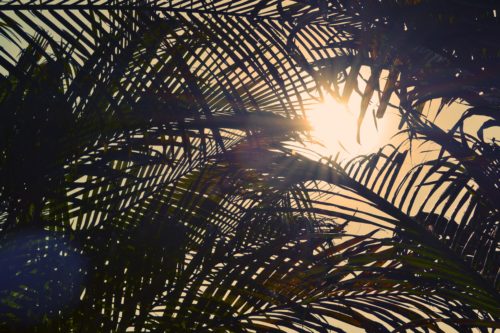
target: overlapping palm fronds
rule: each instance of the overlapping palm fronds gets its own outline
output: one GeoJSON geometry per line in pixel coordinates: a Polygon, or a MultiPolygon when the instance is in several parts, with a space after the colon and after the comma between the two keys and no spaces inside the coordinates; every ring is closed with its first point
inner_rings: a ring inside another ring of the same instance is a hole
{"type": "MultiPolygon", "coordinates": [[[[424,37],[418,15],[436,7],[424,0],[415,5],[384,2],[364,4],[348,1],[260,1],[2,1],[0,7],[1,69],[0,120],[0,264],[5,268],[0,281],[0,328],[5,331],[58,332],[243,331],[349,332],[355,328],[371,332],[418,330],[490,331],[498,326],[498,205],[494,199],[498,189],[498,145],[463,130],[463,120],[470,114],[487,114],[494,119],[481,126],[481,131],[495,124],[495,89],[495,81],[479,81],[467,86],[467,94],[432,90],[436,79],[451,83],[454,75],[442,77],[451,68],[466,71],[469,79],[479,77],[475,66],[459,63],[449,50],[456,47],[460,60],[477,51],[472,45],[448,41],[442,52],[424,37]],[[388,146],[377,153],[342,164],[326,159],[318,163],[301,156],[282,142],[300,141],[307,127],[302,119],[311,94],[321,85],[340,99],[347,100],[352,93],[362,93],[362,118],[375,95],[380,95],[375,115],[383,116],[393,94],[399,95],[401,113],[411,140],[432,140],[442,152],[407,172],[408,149],[388,146]],[[474,105],[448,133],[417,112],[422,103],[440,96],[445,102],[459,98],[474,105]],[[364,93],[356,86],[362,65],[372,67],[364,93]],[[397,13],[411,35],[393,33],[397,13]],[[390,76],[382,88],[378,80],[387,70],[390,76]],[[468,99],[469,92],[483,94],[468,99]]],[[[455,17],[462,19],[493,11],[494,5],[457,4],[455,17]]],[[[455,28],[436,19],[437,25],[453,32],[455,28]]],[[[490,45],[487,36],[476,45],[490,45]]]]}

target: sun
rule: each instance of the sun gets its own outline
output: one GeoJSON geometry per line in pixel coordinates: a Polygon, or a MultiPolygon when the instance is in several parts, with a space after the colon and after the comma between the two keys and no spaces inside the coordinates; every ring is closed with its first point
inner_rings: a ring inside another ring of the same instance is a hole
{"type": "Polygon", "coordinates": [[[313,106],[306,114],[309,123],[312,129],[311,133],[313,140],[317,142],[310,145],[310,148],[321,153],[333,153],[342,150],[352,150],[357,148],[356,135],[356,116],[349,110],[348,106],[337,101],[331,95],[326,94],[322,101],[313,106]],[[318,143],[321,147],[317,147],[318,143]]]}
{"type": "Polygon", "coordinates": [[[374,116],[368,113],[362,123],[360,130],[360,142],[357,141],[357,126],[361,97],[353,95],[348,104],[344,104],[338,101],[329,94],[324,94],[323,100],[313,105],[306,113],[308,121],[312,129],[311,134],[312,138],[315,142],[308,144],[308,148],[324,156],[334,155],[340,152],[345,156],[352,156],[374,152],[380,148],[383,144],[388,142],[390,137],[396,132],[388,130],[388,125],[394,125],[394,117],[390,115],[375,122],[374,116]]]}

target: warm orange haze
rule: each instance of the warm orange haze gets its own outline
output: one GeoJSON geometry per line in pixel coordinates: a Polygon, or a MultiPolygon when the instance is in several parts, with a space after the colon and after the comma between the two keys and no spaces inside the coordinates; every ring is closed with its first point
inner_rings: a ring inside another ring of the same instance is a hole
{"type": "Polygon", "coordinates": [[[499,4],[489,0],[354,1],[194,0],[68,0],[0,1],[0,332],[288,332],[300,333],[449,332],[492,333],[500,329],[499,259],[500,187],[500,93],[499,4]]]}

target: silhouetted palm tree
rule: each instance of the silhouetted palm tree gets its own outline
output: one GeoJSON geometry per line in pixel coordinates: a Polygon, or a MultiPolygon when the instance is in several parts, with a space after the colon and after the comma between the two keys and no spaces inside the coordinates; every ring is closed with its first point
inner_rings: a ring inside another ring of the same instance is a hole
{"type": "Polygon", "coordinates": [[[491,1],[215,1],[25,1],[3,1],[0,5],[0,136],[0,330],[20,332],[123,332],[242,331],[349,332],[357,328],[372,332],[419,330],[423,332],[445,330],[489,332],[499,327],[498,246],[500,156],[497,142],[486,139],[483,131],[498,124],[498,5],[491,1]],[[297,153],[302,140],[307,140],[306,108],[321,90],[347,102],[353,92],[362,95],[359,124],[371,106],[375,117],[382,117],[390,106],[401,112],[401,127],[409,142],[382,147],[377,153],[343,162],[328,157],[316,162],[297,153]],[[469,107],[449,131],[441,128],[422,111],[426,102],[441,98],[441,113],[446,105],[459,100],[469,107]],[[411,146],[431,140],[438,153],[407,171],[411,146]],[[465,131],[465,120],[478,115],[487,116],[477,134],[465,131]],[[361,67],[370,67],[370,74],[361,90],[361,67]],[[391,105],[391,96],[398,96],[399,105],[391,105]]]}

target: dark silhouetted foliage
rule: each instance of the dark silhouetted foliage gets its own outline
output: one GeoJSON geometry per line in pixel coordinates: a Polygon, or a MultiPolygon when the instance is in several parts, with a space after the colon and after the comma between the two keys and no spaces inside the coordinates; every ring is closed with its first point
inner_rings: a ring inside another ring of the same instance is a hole
{"type": "Polygon", "coordinates": [[[499,124],[500,7],[496,1],[393,0],[241,1],[19,0],[0,3],[0,332],[348,332],[356,328],[371,332],[442,332],[447,328],[462,332],[489,332],[499,327],[499,271],[500,157],[498,143],[483,134],[499,124]],[[359,125],[370,116],[383,117],[390,108],[400,113],[403,142],[382,147],[379,152],[344,162],[328,157],[314,162],[296,151],[308,139],[307,108],[323,91],[345,102],[354,94],[361,95],[359,125]],[[422,109],[431,100],[440,100],[440,113],[454,112],[446,106],[460,102],[468,107],[451,129],[440,128],[422,109]],[[408,170],[413,145],[431,141],[437,152],[408,170]],[[486,116],[477,133],[469,133],[464,125],[468,118],[486,116]],[[368,66],[369,78],[360,74],[368,66]]]}

